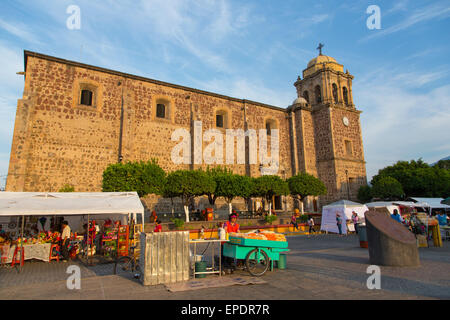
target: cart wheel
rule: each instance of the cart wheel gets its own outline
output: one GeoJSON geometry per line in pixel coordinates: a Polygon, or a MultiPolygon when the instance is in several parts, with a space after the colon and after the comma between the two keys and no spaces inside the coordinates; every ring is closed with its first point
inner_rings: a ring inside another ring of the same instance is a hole
{"type": "Polygon", "coordinates": [[[266,252],[264,250],[258,249],[254,249],[247,254],[245,262],[247,270],[251,275],[256,276],[262,276],[268,269],[270,265],[270,261],[268,256],[266,252]]]}
{"type": "Polygon", "coordinates": [[[127,256],[123,256],[116,260],[116,262],[114,266],[114,274],[122,274],[129,273],[133,271],[132,259],[131,258],[127,256]]]}

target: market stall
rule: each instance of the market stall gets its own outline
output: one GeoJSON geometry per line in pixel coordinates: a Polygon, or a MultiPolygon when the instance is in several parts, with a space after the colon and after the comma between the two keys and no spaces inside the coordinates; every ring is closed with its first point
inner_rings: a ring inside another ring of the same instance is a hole
{"type": "Polygon", "coordinates": [[[340,215],[343,221],[342,226],[342,233],[347,235],[347,231],[354,231],[354,227],[352,223],[347,226],[346,221],[351,222],[352,213],[354,210],[362,221],[364,218],[364,213],[369,210],[366,205],[354,202],[347,200],[341,200],[330,204],[323,207],[322,211],[321,230],[324,231],[338,233],[338,229],[336,221],[336,212],[340,215]]]}
{"type": "Polygon", "coordinates": [[[388,213],[393,214],[395,209],[396,210],[400,213],[400,206],[398,205],[393,204],[393,202],[388,202],[379,201],[375,202],[372,202],[364,204],[369,208],[385,208],[390,212],[388,213]]]}
{"type": "Polygon", "coordinates": [[[10,192],[0,192],[0,222],[2,233],[0,237],[0,247],[2,255],[2,263],[13,263],[17,260],[37,259],[47,261],[52,259],[52,249],[57,249],[58,238],[62,221],[67,221],[72,231],[71,242],[79,245],[83,242],[88,249],[85,253],[87,257],[94,255],[96,249],[102,248],[102,253],[126,251],[120,245],[120,238],[124,240],[127,255],[131,222],[133,228],[131,234],[135,231],[134,225],[144,225],[144,209],[136,192],[104,192],[83,193],[79,192],[67,193],[10,192]],[[84,236],[78,235],[84,232],[84,236]]]}

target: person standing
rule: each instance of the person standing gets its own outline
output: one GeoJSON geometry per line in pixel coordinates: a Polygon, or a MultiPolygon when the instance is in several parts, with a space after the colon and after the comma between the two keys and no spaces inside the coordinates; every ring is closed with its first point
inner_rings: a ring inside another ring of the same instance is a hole
{"type": "Polygon", "coordinates": [[[352,221],[354,225],[354,228],[357,235],[358,233],[358,226],[359,218],[356,212],[354,210],[352,213],[352,221]]]}
{"type": "Polygon", "coordinates": [[[61,242],[61,252],[63,257],[63,261],[66,263],[69,257],[69,252],[68,248],[70,243],[71,231],[67,221],[63,221],[62,223],[62,227],[61,242]]]}
{"type": "Polygon", "coordinates": [[[391,214],[391,218],[392,218],[400,223],[402,223],[401,216],[399,214],[397,209],[394,209],[392,216],[391,214]]]}
{"type": "MultiPolygon", "coordinates": [[[[238,223],[237,222],[237,215],[233,213],[229,215],[229,221],[227,221],[223,224],[223,228],[225,229],[226,234],[231,233],[239,233],[240,231],[240,227],[238,223]]],[[[224,246],[222,245],[226,242],[222,242],[221,251],[222,261],[225,267],[230,267],[233,259],[226,257],[224,257],[223,252],[224,246]]],[[[231,268],[230,271],[231,273],[231,268]]]]}
{"type": "Polygon", "coordinates": [[[309,229],[309,234],[316,232],[314,230],[314,220],[312,216],[310,216],[308,221],[309,229]]]}
{"type": "Polygon", "coordinates": [[[299,230],[297,220],[296,222],[296,217],[294,212],[291,217],[290,225],[291,223],[297,231],[299,230]]]}
{"type": "Polygon", "coordinates": [[[337,211],[336,214],[336,223],[338,228],[339,234],[340,235],[342,235],[342,219],[339,213],[337,211]]]}
{"type": "Polygon", "coordinates": [[[448,224],[448,216],[444,213],[441,210],[436,216],[439,225],[441,236],[441,238],[447,239],[446,233],[447,231],[442,227],[446,227],[448,224]]]}

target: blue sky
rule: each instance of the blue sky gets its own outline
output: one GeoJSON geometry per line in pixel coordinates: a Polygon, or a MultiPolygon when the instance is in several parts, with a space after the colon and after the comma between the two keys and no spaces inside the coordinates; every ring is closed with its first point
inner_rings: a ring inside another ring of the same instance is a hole
{"type": "Polygon", "coordinates": [[[23,77],[15,74],[23,69],[23,53],[24,49],[182,85],[284,107],[289,106],[296,97],[294,82],[310,60],[318,54],[316,48],[319,42],[326,44],[322,53],[332,56],[355,76],[353,87],[354,104],[362,111],[361,118],[367,172],[369,180],[378,170],[399,160],[423,159],[430,163],[450,155],[450,26],[450,1],[409,0],[387,1],[314,1],[286,0],[282,1],[184,0],[112,1],[63,1],[9,1],[1,0],[0,8],[0,187],[4,185],[8,167],[17,101],[23,93],[23,77]],[[79,5],[81,12],[81,30],[69,30],[65,24],[70,15],[66,13],[68,5],[79,5]],[[381,10],[381,30],[368,30],[366,22],[370,15],[365,12],[369,5],[377,5],[381,10]]]}

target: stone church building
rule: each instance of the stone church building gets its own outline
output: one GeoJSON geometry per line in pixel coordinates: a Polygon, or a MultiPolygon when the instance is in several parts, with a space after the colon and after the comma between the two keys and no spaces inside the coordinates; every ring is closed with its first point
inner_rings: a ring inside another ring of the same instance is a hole
{"type": "MultiPolygon", "coordinates": [[[[328,195],[307,199],[306,210],[317,211],[323,205],[339,199],[356,199],[358,187],[367,183],[359,112],[353,103],[352,86],[353,76],[332,57],[320,54],[311,60],[295,82],[297,96],[292,105],[282,108],[248,100],[235,98],[62,59],[33,52],[24,51],[25,77],[23,97],[18,100],[6,191],[57,191],[65,184],[73,185],[76,191],[101,191],[103,170],[111,163],[157,159],[160,166],[167,172],[179,169],[207,168],[205,161],[194,161],[190,164],[174,163],[170,153],[179,142],[172,139],[173,132],[181,127],[193,134],[196,123],[201,122],[203,132],[209,129],[216,129],[225,134],[226,129],[266,130],[270,149],[271,130],[278,129],[279,143],[279,177],[287,178],[300,172],[307,172],[321,179],[328,189],[328,195]]],[[[248,136],[245,152],[246,162],[230,165],[234,172],[255,177],[261,175],[263,165],[249,162],[248,136]]],[[[275,210],[291,210],[296,203],[289,197],[275,197],[275,210]]],[[[157,208],[164,211],[164,199],[152,196],[146,200],[149,209],[157,208]]],[[[204,149],[209,143],[200,137],[204,149]]],[[[237,209],[243,203],[236,201],[237,209]]]]}

